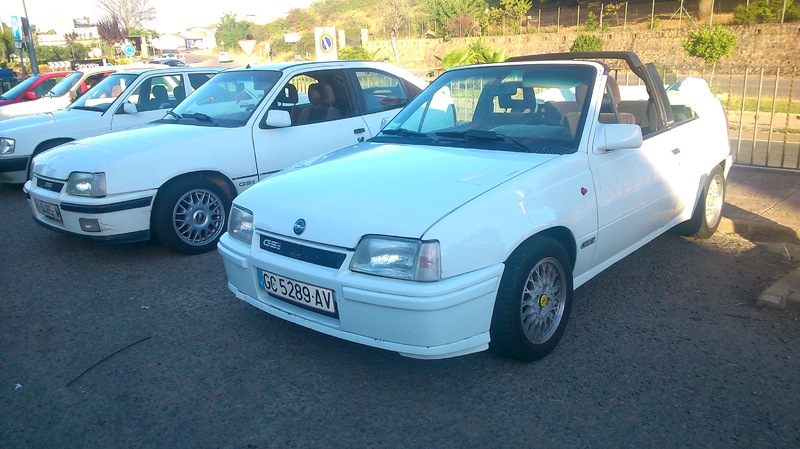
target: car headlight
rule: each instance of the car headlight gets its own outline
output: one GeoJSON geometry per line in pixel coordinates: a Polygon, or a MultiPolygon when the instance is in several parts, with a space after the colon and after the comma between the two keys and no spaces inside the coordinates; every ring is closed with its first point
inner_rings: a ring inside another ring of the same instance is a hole
{"type": "Polygon", "coordinates": [[[2,155],[13,154],[15,150],[15,139],[0,137],[0,154],[2,155]]]}
{"type": "Polygon", "coordinates": [[[253,219],[253,212],[235,205],[231,209],[230,218],[228,224],[228,231],[230,235],[248,244],[251,244],[254,232],[253,219]]]}
{"type": "Polygon", "coordinates": [[[71,195],[91,197],[102,197],[106,195],[106,178],[105,173],[96,173],[72,172],[68,179],[66,187],[66,193],[71,195]]]}
{"type": "Polygon", "coordinates": [[[350,264],[351,271],[398,279],[428,282],[441,280],[441,266],[440,247],[438,241],[425,241],[410,239],[375,236],[365,236],[359,243],[350,264]]]}

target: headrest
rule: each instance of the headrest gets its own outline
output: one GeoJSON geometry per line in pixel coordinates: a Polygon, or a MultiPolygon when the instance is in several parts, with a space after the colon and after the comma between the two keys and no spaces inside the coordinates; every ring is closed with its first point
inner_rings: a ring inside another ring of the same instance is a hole
{"type": "Polygon", "coordinates": [[[158,84],[159,85],[154,85],[151,90],[151,92],[154,98],[167,98],[168,96],[167,90],[165,86],[158,84]]]}
{"type": "Polygon", "coordinates": [[[327,83],[314,83],[309,86],[308,91],[309,102],[316,105],[331,105],[335,101],[332,89],[327,83]]]}
{"type": "Polygon", "coordinates": [[[298,93],[297,89],[294,85],[290,84],[286,84],[277,97],[276,101],[280,103],[287,103],[294,104],[298,103],[298,93]]]}

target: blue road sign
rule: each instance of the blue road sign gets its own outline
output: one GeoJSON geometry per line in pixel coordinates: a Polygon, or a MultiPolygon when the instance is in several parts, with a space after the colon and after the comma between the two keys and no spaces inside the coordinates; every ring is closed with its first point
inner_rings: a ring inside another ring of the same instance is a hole
{"type": "Polygon", "coordinates": [[[22,40],[22,29],[21,22],[19,16],[11,16],[12,39],[17,40],[22,40]]]}
{"type": "Polygon", "coordinates": [[[124,46],[123,47],[123,53],[127,56],[133,56],[135,53],[135,48],[133,45],[127,44],[124,46]]]}

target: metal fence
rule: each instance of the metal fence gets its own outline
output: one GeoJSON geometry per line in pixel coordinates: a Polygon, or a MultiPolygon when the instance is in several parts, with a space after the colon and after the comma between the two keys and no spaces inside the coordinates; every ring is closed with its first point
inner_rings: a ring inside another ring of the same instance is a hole
{"type": "Polygon", "coordinates": [[[709,70],[675,69],[671,70],[663,69],[662,76],[665,83],[671,83],[686,76],[703,77],[720,100],[728,118],[730,143],[737,164],[800,170],[800,101],[799,96],[800,82],[798,68],[730,68],[717,70],[712,74],[709,70]]]}

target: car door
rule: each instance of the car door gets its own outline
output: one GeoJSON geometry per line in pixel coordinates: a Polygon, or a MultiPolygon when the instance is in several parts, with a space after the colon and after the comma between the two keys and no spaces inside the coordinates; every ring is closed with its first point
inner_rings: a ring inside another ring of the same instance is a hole
{"type": "Polygon", "coordinates": [[[640,246],[654,233],[659,232],[675,218],[679,201],[675,184],[678,171],[678,151],[672,135],[667,130],[646,135],[640,148],[596,152],[589,150],[589,163],[593,175],[598,211],[598,236],[594,259],[597,265],[624,252],[628,249],[640,246]]]}
{"type": "Polygon", "coordinates": [[[124,93],[113,116],[111,126],[111,131],[118,131],[154,121],[163,117],[167,111],[175,106],[185,97],[180,94],[185,91],[184,74],[167,74],[157,71],[152,74],[146,75],[134,86],[124,93]],[[124,103],[130,103],[135,106],[136,112],[130,113],[125,112],[124,103]]]}
{"type": "Polygon", "coordinates": [[[314,70],[296,73],[286,83],[275,87],[280,92],[260,118],[259,123],[253,130],[253,139],[259,179],[260,180],[286,167],[323,153],[357,143],[371,137],[369,130],[356,105],[344,71],[337,69],[330,70],[314,70]],[[270,110],[280,110],[288,112],[291,119],[291,126],[281,127],[271,127],[266,124],[266,118],[270,110]]]}
{"type": "Polygon", "coordinates": [[[371,135],[377,134],[384,123],[395,116],[418,92],[409,92],[408,86],[397,76],[377,69],[365,68],[350,69],[351,78],[355,97],[358,102],[369,131],[371,135]]]}

